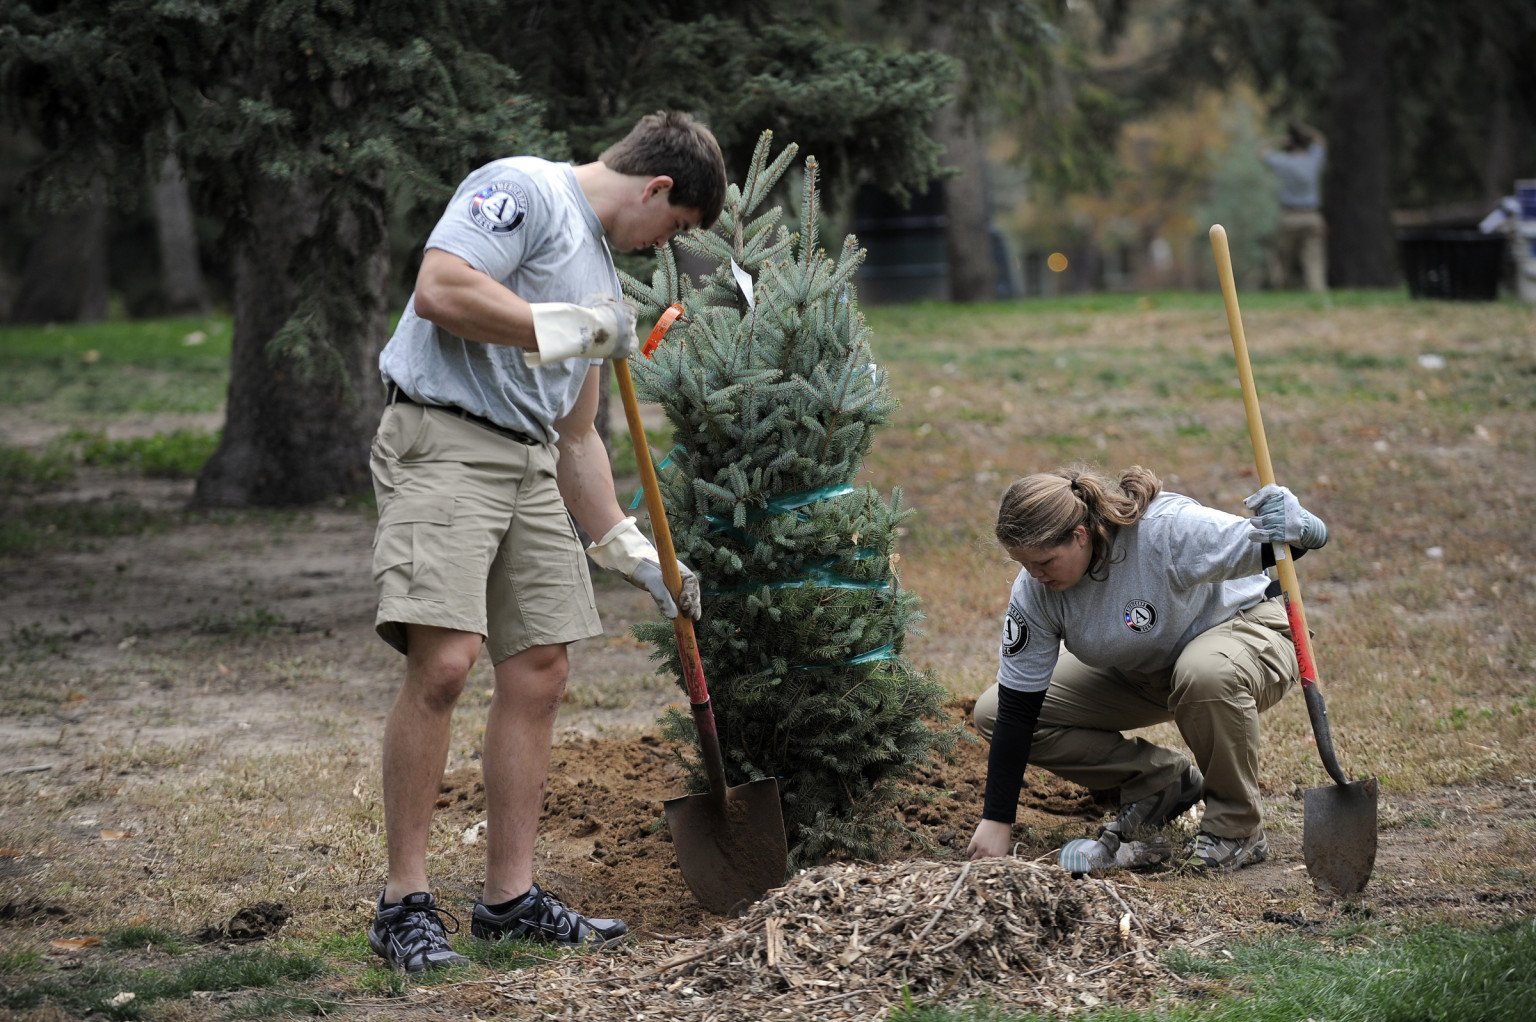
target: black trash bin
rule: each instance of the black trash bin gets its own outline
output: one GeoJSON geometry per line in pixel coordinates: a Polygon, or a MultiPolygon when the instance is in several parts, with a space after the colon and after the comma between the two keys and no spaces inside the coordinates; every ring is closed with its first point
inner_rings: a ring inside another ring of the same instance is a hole
{"type": "Polygon", "coordinates": [[[1502,236],[1484,234],[1474,229],[1417,228],[1398,230],[1398,236],[1403,270],[1411,297],[1449,300],[1496,301],[1507,243],[1502,236]]]}

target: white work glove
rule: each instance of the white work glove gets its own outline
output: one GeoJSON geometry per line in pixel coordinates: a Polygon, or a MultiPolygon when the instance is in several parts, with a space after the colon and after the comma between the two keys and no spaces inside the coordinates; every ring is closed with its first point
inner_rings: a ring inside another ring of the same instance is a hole
{"type": "MultiPolygon", "coordinates": [[[[588,556],[601,567],[618,572],[634,586],[648,590],[663,615],[669,619],[678,617],[678,606],[665,585],[656,548],[640,531],[635,518],[626,517],[600,540],[587,548],[588,556]]],[[[696,621],[701,615],[700,587],[697,576],[679,560],[678,567],[682,580],[681,604],[684,613],[696,621]]]]}
{"type": "Polygon", "coordinates": [[[565,303],[532,303],[532,309],[537,352],[523,351],[526,364],[537,367],[576,357],[611,359],[624,359],[636,346],[636,310],[624,302],[610,298],[603,298],[584,305],[565,303]]]}
{"type": "Polygon", "coordinates": [[[1075,874],[1091,873],[1111,868],[1139,869],[1162,864],[1172,856],[1172,843],[1166,835],[1159,833],[1149,835],[1146,840],[1122,841],[1117,833],[1105,830],[1096,840],[1078,839],[1068,842],[1059,852],[1059,862],[1063,869],[1075,874]]]}
{"type": "Polygon", "coordinates": [[[1244,504],[1255,513],[1250,520],[1251,531],[1249,537],[1252,541],[1272,543],[1283,542],[1305,549],[1316,549],[1326,545],[1329,531],[1323,521],[1303,508],[1293,493],[1288,488],[1274,484],[1268,484],[1245,499],[1244,504]]]}

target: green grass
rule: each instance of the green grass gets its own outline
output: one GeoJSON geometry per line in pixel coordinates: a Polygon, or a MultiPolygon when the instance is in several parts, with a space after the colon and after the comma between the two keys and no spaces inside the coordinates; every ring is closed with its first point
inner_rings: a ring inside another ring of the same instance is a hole
{"type": "Polygon", "coordinates": [[[45,504],[27,504],[9,509],[0,521],[0,558],[34,553],[45,546],[78,549],[89,548],[93,541],[167,527],[173,517],[147,509],[136,502],[114,500],[74,501],[45,504]]]}
{"type": "Polygon", "coordinates": [[[146,1010],[154,1001],[188,999],[195,990],[212,992],[267,988],[312,979],[326,971],[321,960],[307,955],[258,950],[233,952],[186,963],[174,970],[146,969],[128,973],[110,964],[90,965],[67,975],[17,986],[0,993],[0,1005],[25,1011],[49,1003],[79,1016],[98,1015],[113,1019],[144,1018],[146,1010]],[[127,991],[136,996],[118,1005],[111,1002],[127,991]]]}
{"type": "Polygon", "coordinates": [[[36,410],[46,418],[65,421],[81,415],[113,415],[162,412],[209,412],[217,410],[225,396],[228,377],[231,333],[228,321],[215,317],[0,328],[0,369],[8,383],[0,394],[0,405],[36,410]]]}
{"type": "Polygon", "coordinates": [[[115,932],[103,939],[103,945],[112,950],[139,950],[152,949],[173,955],[183,954],[189,949],[177,935],[154,927],[144,926],[131,926],[115,932]]]}
{"type": "MultiPolygon", "coordinates": [[[[1536,919],[1526,919],[1493,929],[1461,930],[1441,923],[1402,935],[1373,935],[1365,924],[1350,933],[1336,932],[1326,942],[1297,935],[1230,946],[1230,957],[1172,952],[1164,960],[1182,977],[1219,985],[1227,991],[1213,1003],[1170,1003],[1142,1012],[1113,1008],[1075,1016],[1089,1022],[1294,1022],[1305,1019],[1364,1022],[1452,1022],[1469,1018],[1487,1022],[1523,1022],[1536,1016],[1536,919]]],[[[893,1012],[891,1022],[1025,1022],[1042,1016],[1011,1014],[990,1005],[960,1010],[913,1005],[893,1012]]]]}
{"type": "Polygon", "coordinates": [[[111,468],[158,478],[195,478],[219,443],[221,432],[189,429],[151,436],[109,441],[103,433],[72,432],[64,440],[78,443],[82,464],[111,468]]]}

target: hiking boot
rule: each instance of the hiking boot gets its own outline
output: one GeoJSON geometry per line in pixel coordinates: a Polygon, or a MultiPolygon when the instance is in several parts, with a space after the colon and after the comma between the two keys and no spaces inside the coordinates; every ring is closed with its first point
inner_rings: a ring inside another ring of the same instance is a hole
{"type": "Polygon", "coordinates": [[[419,892],[405,896],[398,904],[386,905],[381,891],[375,919],[368,932],[369,947],[393,968],[400,968],[411,973],[469,963],[468,959],[454,952],[448,941],[447,932],[459,933],[460,923],[457,918],[437,906],[431,893],[419,892]],[[445,931],[441,916],[453,919],[453,931],[445,931]]]}
{"type": "Polygon", "coordinates": [[[1194,766],[1190,764],[1172,784],[1160,791],[1121,807],[1118,818],[1104,829],[1125,838],[1144,828],[1154,830],[1192,808],[1203,795],[1203,774],[1194,766]]]}
{"type": "Polygon", "coordinates": [[[624,921],[608,918],[588,918],[564,905],[560,899],[535,883],[527,894],[504,912],[494,912],[479,899],[473,908],[471,932],[474,937],[486,940],[509,939],[524,939],[563,946],[589,946],[601,948],[617,942],[628,932],[624,921]]]}
{"type": "Polygon", "coordinates": [[[1248,837],[1220,837],[1204,832],[1197,836],[1189,864],[1201,870],[1232,870],[1263,861],[1268,857],[1269,847],[1264,831],[1260,828],[1248,837]]]}

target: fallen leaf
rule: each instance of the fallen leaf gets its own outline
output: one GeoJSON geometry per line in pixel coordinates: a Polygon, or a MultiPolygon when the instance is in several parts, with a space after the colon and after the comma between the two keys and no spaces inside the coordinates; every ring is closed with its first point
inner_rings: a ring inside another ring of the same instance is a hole
{"type": "Polygon", "coordinates": [[[114,841],[123,840],[132,837],[132,832],[117,830],[101,829],[100,836],[103,841],[114,841]]]}
{"type": "Polygon", "coordinates": [[[231,672],[229,667],[222,663],[218,663],[217,668],[222,675],[229,675],[231,672]]]}
{"type": "Polygon", "coordinates": [[[50,942],[51,947],[60,951],[74,951],[101,944],[99,938],[87,937],[85,938],[67,938],[55,939],[50,942]]]}
{"type": "Polygon", "coordinates": [[[7,847],[5,848],[0,848],[0,858],[12,858],[19,857],[22,853],[18,850],[7,847]]]}

